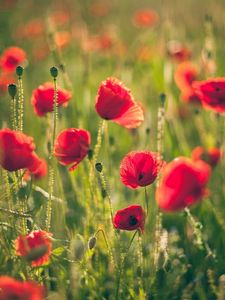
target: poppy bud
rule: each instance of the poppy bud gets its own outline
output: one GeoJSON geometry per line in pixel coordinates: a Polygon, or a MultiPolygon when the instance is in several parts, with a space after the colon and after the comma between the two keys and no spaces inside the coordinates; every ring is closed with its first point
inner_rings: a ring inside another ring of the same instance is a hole
{"type": "Polygon", "coordinates": [[[161,104],[164,105],[165,104],[166,96],[164,93],[161,93],[159,96],[161,104]]]}
{"type": "Polygon", "coordinates": [[[17,86],[14,84],[9,84],[8,87],[8,92],[11,97],[14,98],[17,92],[17,86]]]}
{"type": "Polygon", "coordinates": [[[88,151],[88,158],[90,161],[93,157],[93,151],[94,150],[90,149],[88,151]]]}
{"type": "Polygon", "coordinates": [[[98,163],[95,164],[95,167],[97,171],[101,173],[103,169],[103,165],[102,164],[98,162],[98,163]]]}
{"type": "Polygon", "coordinates": [[[146,133],[148,136],[150,132],[150,128],[146,128],[146,133]]]}
{"type": "Polygon", "coordinates": [[[107,191],[104,189],[102,189],[101,192],[103,199],[106,198],[107,194],[107,191]]]}
{"type": "Polygon", "coordinates": [[[22,66],[18,66],[16,69],[16,75],[20,77],[23,75],[24,68],[22,66]]]}
{"type": "Polygon", "coordinates": [[[57,68],[53,66],[53,67],[50,68],[50,72],[52,77],[55,78],[58,76],[58,69],[57,68]]]}
{"type": "Polygon", "coordinates": [[[88,247],[90,250],[94,248],[96,244],[97,240],[95,236],[94,236],[90,237],[90,238],[88,242],[88,247]]]}

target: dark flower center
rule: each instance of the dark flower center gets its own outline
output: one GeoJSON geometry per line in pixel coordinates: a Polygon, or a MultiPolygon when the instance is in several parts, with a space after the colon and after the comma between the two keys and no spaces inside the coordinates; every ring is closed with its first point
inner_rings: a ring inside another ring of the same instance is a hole
{"type": "Polygon", "coordinates": [[[143,173],[140,173],[138,177],[138,179],[139,181],[143,179],[144,175],[143,173]]]}
{"type": "Polygon", "coordinates": [[[219,87],[216,87],[215,89],[218,93],[221,89],[219,87]]]}
{"type": "Polygon", "coordinates": [[[137,224],[138,222],[137,218],[134,216],[130,216],[129,219],[129,225],[133,226],[137,224]]]}

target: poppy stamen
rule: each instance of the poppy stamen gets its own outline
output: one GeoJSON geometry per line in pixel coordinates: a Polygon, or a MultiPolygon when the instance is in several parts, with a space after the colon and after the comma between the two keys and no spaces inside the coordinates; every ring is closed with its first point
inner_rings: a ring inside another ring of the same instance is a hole
{"type": "Polygon", "coordinates": [[[131,226],[135,226],[138,222],[137,218],[134,216],[130,216],[129,219],[129,223],[131,226]]]}

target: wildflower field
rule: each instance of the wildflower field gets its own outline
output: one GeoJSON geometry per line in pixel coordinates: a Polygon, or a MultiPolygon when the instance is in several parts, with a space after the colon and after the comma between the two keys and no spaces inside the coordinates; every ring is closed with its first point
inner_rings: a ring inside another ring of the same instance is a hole
{"type": "Polygon", "coordinates": [[[225,299],[225,78],[225,0],[63,0],[36,1],[14,0],[0,0],[0,300],[120,300],[225,299]]]}

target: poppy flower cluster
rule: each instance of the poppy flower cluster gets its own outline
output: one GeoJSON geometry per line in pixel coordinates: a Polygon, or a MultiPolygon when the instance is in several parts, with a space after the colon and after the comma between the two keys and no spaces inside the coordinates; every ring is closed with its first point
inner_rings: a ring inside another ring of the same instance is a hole
{"type": "MultiPolygon", "coordinates": [[[[40,85],[37,89],[33,90],[31,102],[34,108],[35,114],[41,117],[45,115],[49,112],[52,112],[54,108],[54,87],[53,83],[49,82],[47,82],[42,85],[40,85]]],[[[62,106],[65,107],[69,104],[68,103],[72,96],[71,92],[68,91],[59,87],[58,88],[58,93],[57,102],[58,106],[62,106]]]]}
{"type": "Polygon", "coordinates": [[[29,282],[29,281],[24,282],[18,281],[13,278],[6,276],[0,276],[0,299],[3,300],[14,300],[12,299],[19,300],[43,300],[44,298],[44,290],[43,286],[41,286],[33,282],[29,282]]]}
{"type": "Polygon", "coordinates": [[[86,130],[82,129],[71,128],[69,129],[63,130],[56,138],[54,146],[54,154],[60,164],[66,166],[70,165],[70,171],[76,169],[78,165],[84,158],[88,153],[89,148],[91,141],[90,133],[86,130]]]}
{"type": "Polygon", "coordinates": [[[198,73],[197,69],[193,63],[189,61],[184,61],[186,62],[183,62],[178,65],[174,76],[175,82],[178,87],[181,91],[181,98],[186,102],[191,102],[200,103],[200,100],[193,87],[192,88],[192,83],[197,79],[198,73]]]}
{"type": "Polygon", "coordinates": [[[205,161],[207,163],[212,167],[215,167],[218,163],[220,159],[221,155],[221,151],[218,148],[214,147],[207,149],[202,148],[204,147],[199,146],[195,148],[194,148],[192,152],[192,160],[196,161],[201,160],[205,161]]]}
{"type": "Polygon", "coordinates": [[[206,185],[209,179],[211,173],[211,169],[209,165],[202,161],[195,161],[195,162],[190,159],[184,157],[180,157],[167,164],[162,173],[162,177],[158,188],[156,192],[156,198],[158,205],[162,210],[169,211],[175,211],[180,210],[186,207],[194,204],[201,200],[207,193],[206,185]]]}
{"type": "Polygon", "coordinates": [[[158,154],[153,152],[145,151],[132,151],[125,156],[122,161],[120,165],[120,177],[122,182],[127,186],[134,189],[139,187],[143,187],[152,184],[155,180],[161,168],[165,163],[160,159],[158,154]]]}
{"type": "Polygon", "coordinates": [[[128,207],[117,211],[113,219],[113,223],[115,228],[123,230],[127,230],[130,231],[139,229],[142,233],[144,231],[145,215],[145,213],[143,209],[140,205],[132,205],[128,207]]]}
{"type": "Polygon", "coordinates": [[[131,93],[118,79],[114,78],[108,78],[100,84],[97,95],[95,107],[97,112],[102,118],[106,120],[110,120],[124,127],[129,129],[136,128],[141,125],[144,120],[144,116],[143,111],[140,105],[135,102],[131,93]]]}
{"type": "Polygon", "coordinates": [[[222,78],[214,78],[203,81],[195,81],[193,84],[193,88],[195,92],[198,96],[204,108],[215,111],[217,113],[225,113],[225,77],[220,77],[222,78]]]}
{"type": "Polygon", "coordinates": [[[29,261],[31,261],[32,268],[33,267],[40,266],[47,263],[49,261],[52,248],[52,244],[51,239],[52,234],[42,230],[35,230],[26,235],[20,235],[15,241],[15,246],[16,254],[19,256],[23,257],[29,261]]]}

